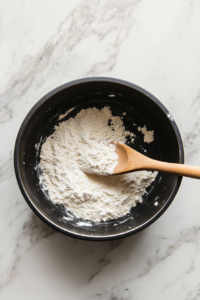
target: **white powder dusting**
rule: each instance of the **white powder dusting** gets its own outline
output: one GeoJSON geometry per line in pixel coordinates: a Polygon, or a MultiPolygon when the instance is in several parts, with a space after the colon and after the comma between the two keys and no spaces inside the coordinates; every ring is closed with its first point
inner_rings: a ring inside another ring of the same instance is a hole
{"type": "Polygon", "coordinates": [[[41,151],[40,162],[43,173],[42,178],[43,186],[48,192],[50,199],[55,203],[64,205],[68,210],[78,217],[86,220],[90,220],[98,222],[121,217],[127,214],[133,206],[142,201],[142,197],[145,193],[147,188],[154,180],[157,172],[140,171],[127,174],[111,176],[101,176],[87,173],[91,168],[101,174],[108,174],[113,172],[117,162],[117,155],[115,151],[115,146],[108,142],[115,140],[125,144],[127,135],[130,136],[130,132],[125,130],[122,120],[117,116],[113,116],[109,107],[104,107],[103,109],[91,108],[81,110],[75,118],[71,118],[55,127],[54,133],[48,137],[42,147],[41,151]]]}
{"type": "Polygon", "coordinates": [[[89,145],[92,147],[88,148],[88,143],[82,144],[82,147],[78,161],[79,164],[81,169],[87,173],[92,174],[104,175],[108,175],[113,174],[113,172],[118,163],[118,156],[115,150],[116,146],[115,145],[110,143],[111,142],[106,140],[102,141],[98,141],[95,139],[89,141],[89,145]]]}
{"type": "Polygon", "coordinates": [[[146,126],[142,127],[144,128],[138,127],[138,131],[141,131],[144,136],[144,142],[149,143],[153,142],[154,140],[154,133],[153,129],[152,131],[147,131],[147,127],[146,126]]]}
{"type": "Polygon", "coordinates": [[[73,111],[75,107],[72,108],[68,110],[63,114],[62,113],[59,117],[59,120],[61,120],[66,116],[72,111],[73,111]]]}
{"type": "Polygon", "coordinates": [[[111,93],[112,94],[107,95],[110,97],[116,97],[116,95],[115,95],[111,93]]]}

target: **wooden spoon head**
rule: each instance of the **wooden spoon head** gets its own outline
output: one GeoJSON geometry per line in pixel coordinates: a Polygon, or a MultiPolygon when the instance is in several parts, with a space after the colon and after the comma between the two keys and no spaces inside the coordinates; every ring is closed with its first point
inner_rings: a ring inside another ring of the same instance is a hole
{"type": "Polygon", "coordinates": [[[112,142],[116,144],[116,148],[115,150],[118,155],[118,163],[114,170],[113,174],[118,174],[132,172],[130,171],[142,170],[146,169],[147,163],[149,159],[145,156],[133,149],[124,144],[117,142],[112,142]]]}
{"type": "Polygon", "coordinates": [[[117,142],[116,143],[116,148],[115,150],[118,156],[118,163],[114,170],[114,174],[118,173],[126,167],[128,160],[128,155],[126,149],[122,146],[124,145],[117,142]]]}

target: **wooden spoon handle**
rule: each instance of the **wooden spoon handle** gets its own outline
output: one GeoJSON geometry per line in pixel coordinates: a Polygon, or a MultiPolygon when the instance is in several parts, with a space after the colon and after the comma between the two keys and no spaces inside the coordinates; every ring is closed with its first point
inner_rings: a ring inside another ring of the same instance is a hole
{"type": "Polygon", "coordinates": [[[195,166],[191,166],[182,164],[170,163],[162,162],[150,159],[152,160],[148,161],[148,165],[145,169],[159,171],[164,172],[171,173],[179,175],[193,178],[200,179],[200,167],[195,166]]]}

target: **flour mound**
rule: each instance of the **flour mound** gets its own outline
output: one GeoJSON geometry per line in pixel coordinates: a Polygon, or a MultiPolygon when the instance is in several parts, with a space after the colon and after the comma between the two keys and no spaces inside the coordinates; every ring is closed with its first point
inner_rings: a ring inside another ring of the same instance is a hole
{"type": "Polygon", "coordinates": [[[111,142],[106,140],[102,141],[91,140],[86,144],[84,144],[80,152],[80,156],[78,160],[81,169],[85,172],[91,174],[104,175],[108,175],[113,174],[113,172],[118,163],[118,156],[115,150],[116,146],[116,145],[109,143],[111,142]],[[88,148],[88,145],[92,146],[90,147],[92,148],[88,148]]]}
{"type": "Polygon", "coordinates": [[[133,206],[142,201],[142,197],[146,192],[146,188],[155,180],[156,172],[141,171],[127,174],[111,176],[102,176],[87,173],[96,173],[104,175],[112,173],[118,161],[118,157],[115,151],[115,146],[109,142],[115,140],[126,144],[126,139],[131,133],[126,131],[121,118],[117,116],[113,116],[109,107],[105,107],[101,109],[91,108],[81,110],[76,116],[65,121],[56,126],[53,134],[47,138],[41,149],[40,162],[41,168],[43,172],[42,178],[43,186],[48,192],[50,198],[54,203],[63,205],[76,216],[85,220],[91,220],[96,222],[119,218],[127,214],[133,206]]]}

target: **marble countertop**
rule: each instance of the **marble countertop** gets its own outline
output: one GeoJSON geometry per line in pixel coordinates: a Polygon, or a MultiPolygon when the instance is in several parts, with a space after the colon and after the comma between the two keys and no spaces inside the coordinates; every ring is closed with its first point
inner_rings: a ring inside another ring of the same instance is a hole
{"type": "Polygon", "coordinates": [[[45,94],[57,86],[74,79],[90,76],[106,76],[120,78],[134,83],[146,89],[160,99],[169,110],[177,123],[184,142],[186,163],[200,165],[200,2],[196,0],[110,0],[106,1],[88,0],[56,0],[29,1],[21,0],[7,0],[0,3],[0,29],[1,33],[0,52],[1,61],[0,104],[0,293],[0,300],[80,299],[109,300],[148,299],[195,300],[200,298],[200,181],[185,178],[173,203],[160,219],[142,232],[121,240],[106,242],[90,242],[73,239],[52,230],[35,216],[22,197],[15,178],[13,164],[13,152],[15,139],[22,121],[32,106],[45,94]]]}

